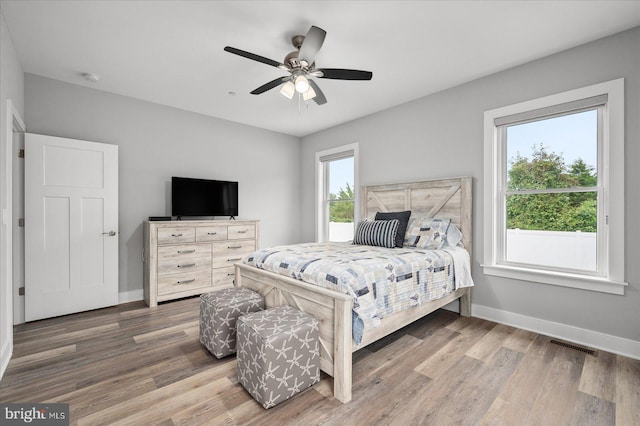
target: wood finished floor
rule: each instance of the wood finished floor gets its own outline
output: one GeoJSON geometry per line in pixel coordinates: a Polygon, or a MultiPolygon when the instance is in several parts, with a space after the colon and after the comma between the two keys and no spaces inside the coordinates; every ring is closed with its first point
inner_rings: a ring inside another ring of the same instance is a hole
{"type": "Polygon", "coordinates": [[[135,303],[16,326],[14,337],[14,355],[0,384],[0,402],[62,402],[70,404],[71,424],[84,425],[121,424],[125,425],[272,424],[408,425],[413,424],[446,425],[640,425],[640,361],[600,351],[594,356],[553,344],[548,337],[478,319],[461,317],[451,312],[440,310],[354,354],[353,401],[344,405],[332,398],[332,379],[323,374],[320,383],[269,411],[261,408],[237,382],[235,357],[216,360],[198,342],[198,298],[192,298],[164,304],[154,309],[135,303]]]}

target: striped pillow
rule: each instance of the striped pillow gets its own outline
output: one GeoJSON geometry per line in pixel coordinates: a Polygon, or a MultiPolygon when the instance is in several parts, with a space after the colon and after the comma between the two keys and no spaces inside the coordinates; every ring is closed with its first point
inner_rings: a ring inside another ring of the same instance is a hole
{"type": "Polygon", "coordinates": [[[397,219],[389,220],[372,220],[366,219],[358,224],[353,240],[353,244],[362,245],[378,246],[390,248],[395,248],[395,241],[398,230],[399,222],[397,219]]]}

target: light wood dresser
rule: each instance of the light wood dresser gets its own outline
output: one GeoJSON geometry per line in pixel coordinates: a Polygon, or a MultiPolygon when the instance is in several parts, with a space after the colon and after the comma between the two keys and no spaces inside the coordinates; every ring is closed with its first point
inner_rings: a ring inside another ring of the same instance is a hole
{"type": "Polygon", "coordinates": [[[144,226],[144,299],[148,306],[156,307],[159,302],[195,295],[233,286],[234,272],[233,265],[258,248],[259,221],[237,220],[188,220],[183,221],[145,221],[144,226]]]}

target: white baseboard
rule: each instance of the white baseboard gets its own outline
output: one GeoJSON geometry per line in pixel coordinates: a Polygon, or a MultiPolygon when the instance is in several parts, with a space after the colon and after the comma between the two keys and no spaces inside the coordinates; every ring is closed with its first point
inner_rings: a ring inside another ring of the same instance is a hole
{"type": "Polygon", "coordinates": [[[472,304],[471,316],[515,327],[586,346],[640,360],[640,342],[577,327],[497,309],[481,305],[472,304]]]}
{"type": "Polygon", "coordinates": [[[12,355],[12,351],[13,347],[12,342],[12,338],[7,340],[3,346],[0,355],[0,380],[3,376],[7,368],[12,355]]]}
{"type": "Polygon", "coordinates": [[[120,292],[119,295],[119,304],[127,303],[130,302],[143,300],[144,296],[143,289],[138,289],[140,290],[133,290],[125,292],[120,292]]]}

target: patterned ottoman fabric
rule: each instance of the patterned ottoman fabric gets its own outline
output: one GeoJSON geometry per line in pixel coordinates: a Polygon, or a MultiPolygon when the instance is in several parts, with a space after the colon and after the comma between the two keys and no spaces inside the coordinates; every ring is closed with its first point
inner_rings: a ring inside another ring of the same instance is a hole
{"type": "Polygon", "coordinates": [[[289,306],[282,306],[243,316],[237,322],[237,337],[238,347],[237,356],[239,381],[250,394],[265,408],[270,408],[320,381],[320,372],[319,368],[320,358],[318,337],[319,323],[316,318],[289,306]]]}
{"type": "Polygon", "coordinates": [[[220,358],[236,353],[236,322],[239,316],[264,309],[264,298],[256,292],[245,288],[231,288],[200,295],[200,331],[199,335],[200,341],[215,357],[220,358]]]}

